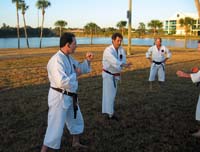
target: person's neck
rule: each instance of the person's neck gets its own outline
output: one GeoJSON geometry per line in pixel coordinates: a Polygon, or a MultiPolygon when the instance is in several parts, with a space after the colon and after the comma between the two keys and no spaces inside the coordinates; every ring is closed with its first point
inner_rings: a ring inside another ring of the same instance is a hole
{"type": "Polygon", "coordinates": [[[159,50],[161,47],[161,45],[156,45],[157,49],[159,50]]]}
{"type": "Polygon", "coordinates": [[[114,47],[117,52],[119,48],[120,47],[115,47],[113,44],[113,48],[114,47]]]}
{"type": "Polygon", "coordinates": [[[65,55],[69,55],[69,53],[61,48],[60,47],[60,51],[65,55]]]}

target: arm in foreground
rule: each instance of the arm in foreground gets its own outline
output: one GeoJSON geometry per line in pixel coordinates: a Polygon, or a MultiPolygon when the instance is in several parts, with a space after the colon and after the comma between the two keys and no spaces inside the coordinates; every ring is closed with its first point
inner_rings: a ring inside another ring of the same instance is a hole
{"type": "Polygon", "coordinates": [[[176,73],[178,77],[187,78],[191,78],[191,75],[188,73],[186,73],[180,70],[179,69],[176,73]]]}

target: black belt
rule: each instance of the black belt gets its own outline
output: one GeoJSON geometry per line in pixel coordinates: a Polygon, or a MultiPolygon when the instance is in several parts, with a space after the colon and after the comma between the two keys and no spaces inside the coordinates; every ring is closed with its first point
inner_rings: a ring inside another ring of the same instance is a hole
{"type": "Polygon", "coordinates": [[[74,115],[74,119],[76,119],[76,118],[78,107],[77,103],[78,99],[78,94],[70,92],[67,91],[59,88],[50,87],[53,89],[59,92],[72,97],[73,99],[73,103],[74,115]]]}
{"type": "Polygon", "coordinates": [[[120,73],[112,73],[104,69],[103,70],[103,71],[111,75],[113,75],[113,82],[115,89],[116,87],[115,76],[120,76],[120,73]]]}
{"type": "Polygon", "coordinates": [[[112,73],[104,69],[103,70],[103,71],[111,75],[116,76],[120,76],[120,73],[112,73]]]}
{"type": "Polygon", "coordinates": [[[158,62],[153,60],[153,64],[154,63],[159,65],[163,63],[164,62],[158,62]]]}
{"type": "Polygon", "coordinates": [[[73,96],[78,94],[70,92],[69,92],[65,90],[59,88],[51,87],[53,89],[61,93],[65,94],[69,96],[73,96]]]}
{"type": "Polygon", "coordinates": [[[165,68],[163,64],[162,63],[164,62],[158,62],[153,60],[153,64],[154,63],[158,65],[161,65],[163,69],[164,72],[165,70],[165,68]]]}

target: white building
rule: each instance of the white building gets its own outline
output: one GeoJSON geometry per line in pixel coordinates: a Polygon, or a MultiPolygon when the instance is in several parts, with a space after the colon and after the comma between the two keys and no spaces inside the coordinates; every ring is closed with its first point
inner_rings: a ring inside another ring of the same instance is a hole
{"type": "Polygon", "coordinates": [[[172,34],[181,35],[185,35],[185,31],[184,27],[181,27],[179,23],[179,21],[182,17],[184,19],[185,17],[189,17],[194,19],[195,20],[195,24],[192,28],[191,26],[190,33],[188,34],[193,35],[200,35],[200,19],[199,19],[197,14],[193,13],[186,13],[178,12],[176,13],[167,20],[164,21],[164,29],[166,34],[172,34]]]}

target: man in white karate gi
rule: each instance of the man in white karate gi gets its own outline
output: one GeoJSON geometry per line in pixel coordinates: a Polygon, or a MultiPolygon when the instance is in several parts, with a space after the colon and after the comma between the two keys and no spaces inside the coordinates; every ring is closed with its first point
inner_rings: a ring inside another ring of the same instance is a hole
{"type": "MultiPolygon", "coordinates": [[[[178,70],[176,74],[177,74],[177,76],[185,78],[191,78],[192,82],[195,83],[200,83],[200,72],[198,68],[196,67],[197,68],[192,68],[196,71],[193,73],[186,73],[180,70],[178,70]]],[[[199,96],[196,109],[196,120],[200,122],[200,94],[199,96]]],[[[199,137],[200,139],[200,126],[198,131],[193,133],[192,135],[195,137],[199,137]]],[[[200,53],[200,39],[198,42],[198,50],[200,53]]]]}
{"type": "Polygon", "coordinates": [[[73,137],[72,146],[75,147],[79,147],[86,148],[87,146],[81,144],[79,140],[79,134],[83,133],[84,127],[84,121],[77,100],[77,96],[76,92],[78,88],[78,82],[77,77],[82,74],[90,72],[90,62],[93,58],[93,53],[86,53],[86,60],[82,63],[80,63],[74,59],[70,54],[74,53],[77,46],[76,41],[75,35],[71,33],[64,33],[60,39],[60,49],[57,53],[52,56],[47,65],[48,76],[50,83],[50,87],[48,97],[48,104],[49,108],[48,115],[48,124],[41,152],[46,152],[49,148],[54,149],[60,149],[61,140],[63,132],[64,126],[66,125],[70,133],[73,137]]]}
{"type": "Polygon", "coordinates": [[[146,53],[146,58],[149,59],[149,60],[151,64],[149,79],[150,86],[150,90],[152,90],[152,82],[155,81],[156,76],[158,76],[158,81],[160,86],[162,86],[162,85],[165,80],[165,64],[168,59],[171,58],[171,53],[168,48],[162,45],[162,39],[160,38],[156,38],[155,41],[155,45],[154,45],[148,49],[148,51],[146,53]]]}
{"type": "Polygon", "coordinates": [[[103,54],[103,58],[102,62],[103,66],[102,79],[103,77],[103,87],[102,106],[102,113],[107,115],[109,119],[113,119],[118,120],[118,118],[114,112],[114,103],[117,90],[117,83],[119,79],[120,81],[120,73],[123,67],[130,67],[131,63],[126,63],[126,54],[124,50],[121,46],[122,40],[123,40],[123,36],[119,33],[114,33],[112,36],[112,44],[105,49],[103,54]]]}

